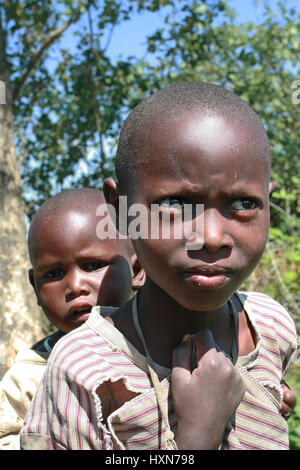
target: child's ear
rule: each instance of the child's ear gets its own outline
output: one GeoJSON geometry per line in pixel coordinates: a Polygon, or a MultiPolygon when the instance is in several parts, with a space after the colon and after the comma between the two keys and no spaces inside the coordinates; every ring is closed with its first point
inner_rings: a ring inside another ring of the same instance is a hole
{"type": "Polygon", "coordinates": [[[35,286],[34,277],[33,269],[32,268],[28,270],[28,275],[29,281],[33,288],[35,292],[37,300],[37,304],[40,305],[40,304],[37,294],[35,286]]]}
{"type": "Polygon", "coordinates": [[[133,291],[137,291],[138,290],[144,285],[146,277],[146,274],[138,259],[137,255],[134,253],[131,257],[131,266],[133,271],[132,286],[133,291]]]}
{"type": "MultiPolygon", "coordinates": [[[[122,232],[123,228],[119,226],[119,214],[120,210],[119,203],[120,199],[119,198],[120,195],[117,187],[117,183],[111,178],[106,178],[103,184],[103,193],[105,198],[109,213],[115,225],[117,230],[122,232]]],[[[127,231],[125,226],[125,236],[127,235],[127,231]]]]}
{"type": "Polygon", "coordinates": [[[117,187],[117,183],[111,178],[108,178],[104,180],[103,187],[103,191],[105,199],[107,204],[109,204],[113,205],[117,213],[118,213],[119,203],[119,197],[120,195],[117,187]]]}
{"type": "Polygon", "coordinates": [[[269,185],[269,197],[270,199],[275,189],[276,185],[276,183],[274,182],[270,182],[269,185]]]}

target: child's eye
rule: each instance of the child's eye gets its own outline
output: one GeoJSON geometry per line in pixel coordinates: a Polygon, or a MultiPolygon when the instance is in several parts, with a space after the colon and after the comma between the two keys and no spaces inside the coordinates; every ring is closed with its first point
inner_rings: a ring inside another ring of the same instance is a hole
{"type": "Polygon", "coordinates": [[[94,261],[96,262],[90,262],[85,264],[85,270],[88,271],[95,271],[104,267],[107,266],[107,263],[103,262],[94,261]]]}
{"type": "Polygon", "coordinates": [[[230,203],[228,206],[230,210],[239,211],[246,211],[255,209],[258,207],[258,203],[256,200],[249,198],[239,198],[241,199],[237,199],[230,203]]]}
{"type": "Polygon", "coordinates": [[[184,198],[174,197],[169,197],[167,198],[161,199],[158,203],[159,207],[162,208],[168,209],[179,210],[183,209],[184,205],[187,203],[185,199],[184,198]]]}
{"type": "Polygon", "coordinates": [[[65,272],[61,269],[53,269],[45,274],[45,278],[52,279],[58,279],[63,277],[64,273],[65,272]]]}

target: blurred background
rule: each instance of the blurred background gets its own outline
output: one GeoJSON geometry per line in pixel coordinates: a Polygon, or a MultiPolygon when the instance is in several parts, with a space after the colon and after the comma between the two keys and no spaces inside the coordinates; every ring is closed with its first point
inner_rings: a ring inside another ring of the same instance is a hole
{"type": "MultiPolygon", "coordinates": [[[[263,120],[272,148],[272,178],[277,184],[271,203],[271,227],[269,241],[265,254],[256,270],[243,288],[266,293],[274,297],[288,309],[300,331],[300,158],[300,61],[300,1],[209,0],[205,1],[177,0],[108,1],[104,0],[0,0],[0,80],[2,93],[5,85],[5,104],[0,104],[0,349],[1,375],[11,363],[17,351],[25,344],[30,345],[46,332],[49,327],[42,317],[27,279],[28,261],[26,243],[26,232],[30,219],[42,202],[63,189],[82,186],[102,188],[103,179],[114,174],[114,159],[120,126],[132,107],[151,93],[172,83],[183,81],[209,81],[229,88],[250,104],[263,120]]],[[[300,449],[300,402],[289,422],[292,449],[300,449]]],[[[294,391],[300,396],[299,364],[295,363],[287,379],[294,391]]]]}

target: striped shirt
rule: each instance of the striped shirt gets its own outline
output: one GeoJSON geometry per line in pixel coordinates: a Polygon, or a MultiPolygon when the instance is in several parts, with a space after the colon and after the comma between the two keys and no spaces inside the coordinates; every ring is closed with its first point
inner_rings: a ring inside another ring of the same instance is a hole
{"type": "MultiPolygon", "coordinates": [[[[94,307],[87,322],[61,339],[55,347],[48,361],[46,372],[28,413],[21,434],[21,449],[49,450],[53,449],[94,450],[120,449],[125,450],[149,450],[164,449],[164,436],[166,429],[149,376],[145,357],[110,323],[100,315],[100,307],[94,307]]],[[[296,353],[297,341],[294,323],[284,308],[268,296],[258,293],[237,293],[256,335],[256,348],[249,355],[240,357],[236,365],[245,383],[246,389],[244,397],[236,411],[234,419],[226,428],[220,449],[289,449],[287,423],[279,412],[282,395],[280,383],[296,353]]],[[[170,386],[170,370],[157,364],[155,368],[161,382],[164,402],[167,408],[170,429],[176,431],[176,417],[172,402],[170,386]]]]}

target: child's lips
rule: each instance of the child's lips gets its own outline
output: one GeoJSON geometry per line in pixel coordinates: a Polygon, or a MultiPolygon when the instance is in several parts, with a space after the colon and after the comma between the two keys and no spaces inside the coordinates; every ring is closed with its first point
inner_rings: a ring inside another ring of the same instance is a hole
{"type": "Polygon", "coordinates": [[[224,268],[219,268],[221,267],[216,268],[208,267],[206,268],[202,267],[199,269],[194,269],[188,270],[183,272],[183,276],[186,281],[191,283],[196,286],[201,288],[214,288],[221,287],[231,275],[232,272],[224,268]]]}
{"type": "Polygon", "coordinates": [[[86,321],[89,316],[91,311],[93,307],[92,305],[85,303],[76,303],[70,308],[69,312],[70,318],[73,322],[78,323],[82,323],[86,321]]]}

